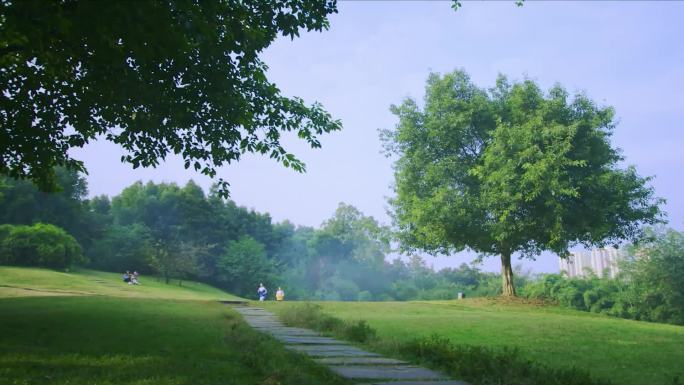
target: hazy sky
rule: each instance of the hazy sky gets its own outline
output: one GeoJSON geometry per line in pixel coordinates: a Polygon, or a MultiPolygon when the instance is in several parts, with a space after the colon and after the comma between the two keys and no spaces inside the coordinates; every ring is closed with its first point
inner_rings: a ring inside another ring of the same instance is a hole
{"type": "MultiPolygon", "coordinates": [[[[641,175],[651,175],[657,195],[667,199],[666,209],[672,227],[684,231],[683,173],[684,71],[684,2],[528,2],[520,9],[512,1],[492,2],[466,2],[458,12],[451,10],[449,1],[421,2],[339,2],[339,13],[330,17],[331,29],[322,33],[304,33],[300,39],[279,39],[262,55],[269,67],[269,77],[287,95],[297,95],[309,102],[318,101],[344,125],[344,130],[322,138],[323,149],[309,150],[304,143],[292,143],[289,149],[307,163],[308,173],[300,175],[269,160],[248,155],[238,164],[221,169],[219,174],[232,183],[232,197],[238,204],[271,214],[276,221],[288,219],[297,224],[317,226],[332,215],[339,201],[349,203],[384,223],[389,223],[386,200],[393,180],[390,160],[383,157],[376,129],[392,127],[397,121],[388,108],[408,97],[422,100],[425,81],[430,71],[442,73],[463,68],[480,87],[492,86],[499,72],[518,80],[528,75],[546,89],[558,81],[572,92],[583,91],[599,103],[615,106],[619,123],[612,142],[623,151],[627,164],[634,164],[641,175]]],[[[192,178],[207,190],[212,180],[183,168],[180,159],[170,159],[158,169],[134,170],[118,161],[122,150],[102,140],[73,153],[87,163],[90,195],[115,195],[138,179],[183,183],[192,178]]],[[[558,271],[557,259],[547,254],[535,262],[524,262],[524,266],[535,271],[558,271]]],[[[470,253],[427,261],[439,267],[470,261],[470,253]]],[[[484,265],[487,270],[497,270],[498,262],[494,257],[484,265]]]]}

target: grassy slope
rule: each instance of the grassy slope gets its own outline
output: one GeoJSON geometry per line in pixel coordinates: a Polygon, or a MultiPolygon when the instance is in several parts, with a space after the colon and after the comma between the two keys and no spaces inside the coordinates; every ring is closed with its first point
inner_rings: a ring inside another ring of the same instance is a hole
{"type": "Polygon", "coordinates": [[[121,274],[111,273],[89,270],[78,270],[67,273],[45,269],[10,267],[0,267],[0,297],[64,295],[99,295],[117,297],[183,299],[196,300],[239,299],[239,298],[208,285],[189,281],[184,281],[180,287],[177,283],[169,286],[153,277],[140,276],[141,285],[128,285],[122,282],[121,274]]]}
{"type": "MultiPolygon", "coordinates": [[[[463,301],[347,303],[333,302],[321,303],[325,312],[340,318],[350,320],[366,319],[383,339],[409,340],[414,338],[436,334],[447,337],[457,343],[500,348],[506,346],[517,346],[527,358],[554,367],[576,366],[587,370],[598,378],[611,379],[618,384],[668,384],[676,374],[684,377],[684,327],[617,319],[553,307],[540,307],[524,304],[503,304],[492,301],[473,299],[463,301]]],[[[276,312],[288,303],[266,305],[276,312]]]]}
{"type": "Polygon", "coordinates": [[[0,322],[0,384],[60,384],[130,384],[134,385],[229,384],[243,385],[347,384],[323,367],[316,365],[305,357],[288,352],[276,341],[249,328],[234,310],[214,300],[233,297],[209,286],[185,282],[183,287],[165,285],[150,279],[142,281],[144,285],[132,287],[121,283],[117,274],[84,271],[67,275],[46,270],[2,267],[0,271],[0,298],[0,322]]]}

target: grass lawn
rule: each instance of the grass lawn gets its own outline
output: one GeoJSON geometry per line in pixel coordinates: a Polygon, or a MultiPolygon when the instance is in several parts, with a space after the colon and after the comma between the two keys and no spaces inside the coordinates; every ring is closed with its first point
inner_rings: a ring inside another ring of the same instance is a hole
{"type": "MultiPolygon", "coordinates": [[[[670,384],[674,376],[684,377],[684,327],[619,319],[548,306],[542,306],[477,299],[458,301],[402,302],[321,302],[324,312],[345,320],[366,320],[372,328],[376,329],[381,339],[405,341],[435,334],[448,338],[455,343],[499,348],[516,346],[527,359],[557,368],[575,366],[586,370],[598,378],[609,379],[618,384],[633,385],[670,384]]],[[[277,313],[294,302],[266,303],[265,307],[277,313]]]]}
{"type": "Polygon", "coordinates": [[[218,384],[255,385],[348,384],[346,382],[304,356],[287,351],[279,342],[250,328],[234,310],[215,301],[232,297],[209,286],[192,283],[168,286],[150,279],[135,287],[120,284],[117,274],[83,271],[68,275],[40,269],[0,268],[0,328],[0,385],[82,384],[179,385],[218,384]],[[31,296],[19,296],[22,292],[31,296]]]}
{"type": "Polygon", "coordinates": [[[169,286],[155,277],[140,276],[141,285],[129,285],[123,282],[120,274],[81,269],[66,273],[45,269],[0,266],[0,297],[34,296],[97,295],[105,296],[137,298],[179,299],[200,300],[234,300],[239,298],[211,286],[191,281],[183,281],[181,287],[175,279],[169,286]]]}

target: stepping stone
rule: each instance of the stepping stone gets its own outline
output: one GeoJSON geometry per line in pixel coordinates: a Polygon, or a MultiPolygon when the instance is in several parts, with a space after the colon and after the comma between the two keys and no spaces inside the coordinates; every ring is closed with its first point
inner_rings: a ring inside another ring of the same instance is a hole
{"type": "Polygon", "coordinates": [[[265,311],[249,310],[240,311],[242,310],[235,310],[239,313],[244,315],[253,316],[274,316],[273,314],[265,311]]]}
{"type": "Polygon", "coordinates": [[[412,366],[366,366],[357,365],[353,366],[328,366],[331,370],[343,377],[357,379],[408,379],[435,380],[446,379],[443,375],[424,368],[412,366]]]}
{"type": "Polygon", "coordinates": [[[303,337],[316,337],[321,335],[311,331],[287,330],[280,328],[272,328],[265,331],[274,336],[285,336],[298,337],[296,336],[303,337]]]}
{"type": "Polygon", "coordinates": [[[240,314],[259,315],[272,315],[272,313],[262,310],[250,308],[243,308],[245,309],[239,308],[234,308],[236,307],[232,308],[237,312],[242,313],[240,314]]]}
{"type": "Polygon", "coordinates": [[[325,337],[319,337],[297,336],[273,336],[277,339],[285,343],[290,344],[316,345],[340,345],[345,343],[331,338],[325,337]]]}
{"type": "Polygon", "coordinates": [[[438,381],[398,381],[384,382],[386,381],[378,382],[365,382],[361,384],[356,385],[470,385],[469,383],[461,381],[450,380],[446,381],[442,381],[436,380],[438,381]]]}
{"type": "Polygon", "coordinates": [[[279,319],[273,316],[268,315],[258,316],[247,315],[243,315],[243,318],[246,319],[257,321],[275,321],[280,322],[279,319]]]}
{"type": "Polygon", "coordinates": [[[402,361],[394,359],[382,357],[327,357],[325,358],[318,358],[313,360],[319,363],[326,365],[400,365],[407,364],[407,362],[402,361]]]}
{"type": "Polygon", "coordinates": [[[404,362],[399,360],[383,357],[378,354],[365,351],[329,337],[324,337],[312,330],[285,326],[271,313],[261,308],[239,307],[232,307],[235,311],[241,314],[246,322],[256,330],[269,334],[285,344],[285,348],[313,357],[316,362],[327,366],[334,372],[343,377],[350,379],[365,380],[363,384],[357,385],[471,385],[465,382],[450,380],[438,373],[421,367],[409,366],[404,362]]]}
{"type": "Polygon", "coordinates": [[[286,345],[286,349],[294,350],[308,355],[314,357],[379,357],[379,354],[363,351],[363,350],[346,345],[286,345]]]}
{"type": "Polygon", "coordinates": [[[250,318],[245,318],[245,321],[252,324],[260,324],[277,325],[282,326],[282,323],[276,320],[271,320],[265,319],[267,320],[261,320],[250,318]]]}
{"type": "Polygon", "coordinates": [[[261,313],[243,312],[237,312],[246,317],[270,317],[275,318],[275,316],[271,314],[267,313],[261,313]]]}
{"type": "Polygon", "coordinates": [[[259,327],[264,327],[271,328],[275,327],[282,326],[282,324],[274,322],[270,322],[254,321],[246,320],[246,322],[252,326],[259,327]]]}
{"type": "Polygon", "coordinates": [[[287,333],[298,334],[296,333],[303,334],[316,335],[320,335],[319,333],[309,329],[305,329],[301,328],[284,326],[281,326],[277,328],[273,328],[271,331],[275,333],[287,333]]]}
{"type": "Polygon", "coordinates": [[[235,300],[219,300],[218,302],[223,304],[230,305],[246,305],[247,301],[235,300]]]}
{"type": "Polygon", "coordinates": [[[256,328],[260,328],[268,330],[272,329],[274,327],[280,326],[279,324],[259,323],[253,323],[248,321],[247,323],[251,326],[256,328]]]}

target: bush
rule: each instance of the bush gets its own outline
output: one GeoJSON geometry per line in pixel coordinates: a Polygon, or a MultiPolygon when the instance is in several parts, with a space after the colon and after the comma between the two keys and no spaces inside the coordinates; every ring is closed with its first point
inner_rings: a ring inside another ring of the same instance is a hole
{"type": "Polygon", "coordinates": [[[54,225],[38,223],[32,226],[22,226],[4,225],[0,226],[0,264],[24,266],[35,266],[62,269],[70,268],[73,264],[85,262],[81,247],[75,239],[64,230],[54,225]]]}
{"type": "Polygon", "coordinates": [[[365,320],[351,321],[345,321],[323,313],[320,306],[313,304],[307,303],[302,305],[294,306],[287,308],[280,316],[281,320],[288,326],[296,326],[308,328],[331,334],[350,341],[364,343],[376,338],[376,331],[367,324],[365,320]]]}
{"type": "Polygon", "coordinates": [[[365,290],[358,293],[357,298],[358,301],[372,301],[373,299],[373,295],[369,291],[365,291],[365,290]]]}
{"type": "Polygon", "coordinates": [[[614,279],[592,275],[586,278],[570,278],[557,274],[542,275],[539,279],[524,286],[520,293],[528,298],[552,302],[574,309],[638,320],[684,325],[684,234],[673,230],[661,231],[649,230],[644,240],[632,250],[633,256],[621,262],[621,274],[614,279]]]}

